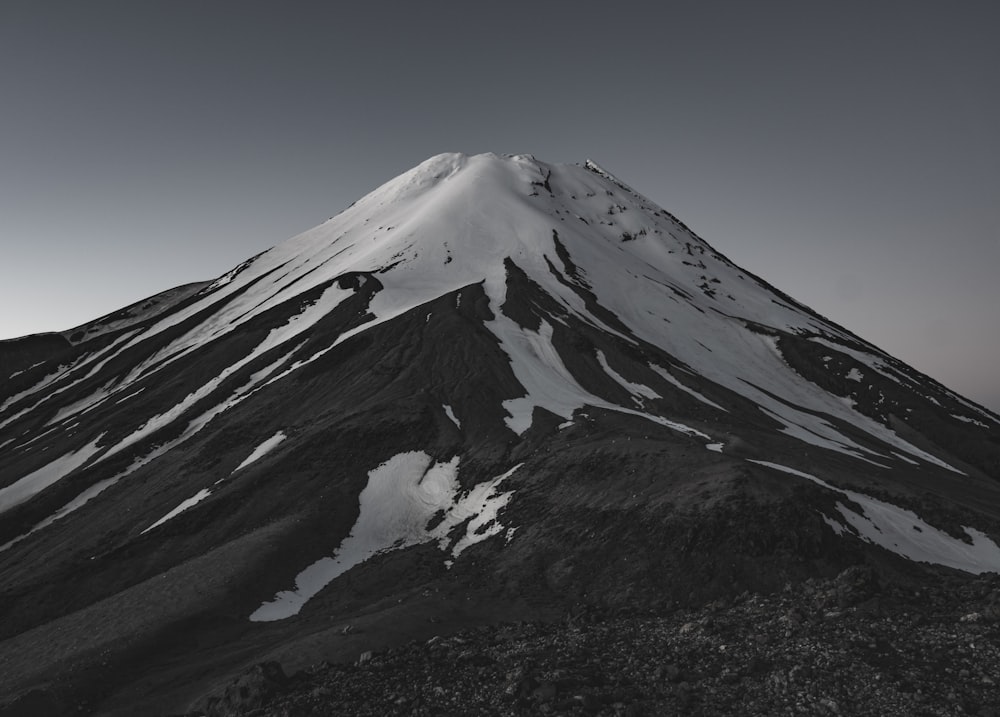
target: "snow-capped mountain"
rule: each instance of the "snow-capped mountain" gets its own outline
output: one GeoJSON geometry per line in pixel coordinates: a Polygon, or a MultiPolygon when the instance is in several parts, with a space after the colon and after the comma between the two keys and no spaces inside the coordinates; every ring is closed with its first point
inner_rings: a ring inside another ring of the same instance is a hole
{"type": "Polygon", "coordinates": [[[551,615],[581,605],[664,610],[867,562],[900,576],[935,568],[975,573],[1000,570],[1000,418],[929,379],[739,268],[672,216],[593,163],[554,166],[526,156],[444,154],[394,179],[321,225],[252,258],[211,283],[184,286],[63,334],[0,342],[0,663],[11,697],[40,686],[58,699],[79,693],[108,713],[128,714],[147,694],[176,712],[222,676],[267,654],[295,667],[459,625],[551,615]],[[107,689],[89,692],[80,686],[96,674],[107,689]]]}

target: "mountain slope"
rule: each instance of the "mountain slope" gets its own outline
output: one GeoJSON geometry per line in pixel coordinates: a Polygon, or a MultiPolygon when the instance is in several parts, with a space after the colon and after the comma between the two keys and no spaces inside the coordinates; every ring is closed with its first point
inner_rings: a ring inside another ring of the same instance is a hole
{"type": "Polygon", "coordinates": [[[374,645],[448,626],[556,614],[577,604],[664,610],[751,588],[764,590],[864,561],[912,578],[931,564],[968,573],[1000,570],[1000,418],[955,394],[738,268],[670,215],[595,165],[549,165],[528,156],[437,156],[384,185],[324,224],[256,256],[210,284],[183,288],[146,312],[128,312],[74,338],[51,360],[18,364],[0,389],[0,608],[4,614],[0,660],[14,695],[38,684],[56,694],[76,694],[84,680],[75,670],[102,675],[88,700],[108,712],[133,709],[140,688],[176,711],[212,682],[263,654],[279,654],[285,662],[350,656],[357,644],[330,634],[331,624],[369,616],[374,645]],[[455,611],[472,595],[478,608],[455,611]]]}

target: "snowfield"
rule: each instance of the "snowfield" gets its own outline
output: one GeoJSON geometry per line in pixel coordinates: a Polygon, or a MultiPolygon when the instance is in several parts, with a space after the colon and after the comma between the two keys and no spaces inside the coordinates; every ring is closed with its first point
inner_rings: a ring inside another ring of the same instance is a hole
{"type": "Polygon", "coordinates": [[[435,540],[454,559],[471,546],[505,530],[497,514],[508,502],[512,494],[499,491],[499,485],[517,470],[519,465],[462,495],[458,481],[459,456],[444,463],[437,462],[426,453],[416,451],[398,454],[371,470],[367,485],[359,496],[359,516],[350,533],[330,556],[315,561],[297,575],[294,588],[280,592],[270,601],[264,603],[250,616],[250,620],[260,622],[284,619],[298,614],[306,602],[343,573],[379,553],[435,540]],[[464,534],[453,536],[454,529],[468,520],[464,534]],[[440,511],[444,516],[435,526],[430,523],[440,511]]]}

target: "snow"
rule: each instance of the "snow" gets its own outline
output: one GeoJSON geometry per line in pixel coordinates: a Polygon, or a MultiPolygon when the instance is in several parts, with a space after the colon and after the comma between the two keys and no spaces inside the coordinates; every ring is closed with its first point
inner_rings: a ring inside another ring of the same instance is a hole
{"type": "Polygon", "coordinates": [[[120,476],[99,481],[81,493],[54,513],[33,526],[28,532],[20,535],[0,546],[0,552],[5,550],[22,541],[34,533],[61,519],[81,507],[92,499],[117,482],[120,476]]]}
{"type": "MultiPolygon", "coordinates": [[[[211,394],[228,378],[261,356],[275,348],[287,344],[309,329],[324,316],[326,312],[352,293],[333,285],[326,290],[316,302],[304,308],[302,312],[293,316],[282,326],[272,329],[264,339],[251,351],[235,363],[227,367],[216,376],[191,393],[167,411],[149,418],[144,424],[105,453],[100,460],[104,460],[152,434],[181,417],[192,406],[211,394]]],[[[212,416],[235,405],[248,395],[267,377],[276,371],[296,349],[294,348],[262,370],[255,372],[212,416]]]]}
{"type": "Polygon", "coordinates": [[[682,433],[710,440],[710,436],[694,428],[651,414],[613,404],[592,394],[580,385],[564,365],[552,342],[552,326],[541,320],[538,332],[523,328],[497,310],[495,320],[486,324],[501,339],[501,347],[511,359],[511,367],[516,377],[527,393],[522,397],[504,401],[503,406],[509,415],[505,421],[511,430],[521,436],[531,425],[535,406],[544,408],[568,420],[572,418],[574,412],[586,405],[642,417],[682,433]]]}
{"type": "MultiPolygon", "coordinates": [[[[469,284],[483,282],[494,308],[499,306],[506,290],[503,258],[510,257],[542,283],[567,309],[589,323],[633,341],[589,314],[580,295],[552,278],[545,258],[557,256],[550,237],[547,251],[540,253],[537,238],[540,231],[552,231],[545,223],[545,213],[530,205],[522,188],[542,176],[539,163],[528,157],[441,155],[387,184],[332,220],[260,256],[224,287],[251,281],[255,277],[276,282],[266,273],[280,267],[281,283],[303,273],[308,264],[314,281],[349,271],[374,271],[393,267],[379,276],[386,288],[377,294],[368,309],[374,318],[339,337],[334,345],[448,292],[458,290],[469,284]],[[469,244],[470,238],[478,242],[446,265],[447,244],[469,244]],[[370,224],[394,226],[392,234],[372,237],[369,222],[373,213],[379,217],[370,224]],[[484,186],[492,189],[489,203],[480,200],[484,186]],[[465,181],[453,181],[461,174],[465,181]]],[[[277,380],[326,353],[329,347],[299,362],[271,380],[277,380]]],[[[579,168],[562,168],[593,184],[593,174],[579,168]]],[[[176,341],[166,351],[174,355],[179,350],[176,341]]],[[[506,333],[506,327],[497,326],[498,333],[506,333]]]]}
{"type": "Polygon", "coordinates": [[[919,465],[919,463],[904,455],[898,452],[893,451],[893,455],[902,460],[913,465],[919,465]]]}
{"type": "Polygon", "coordinates": [[[255,447],[251,453],[234,469],[234,473],[256,461],[268,453],[288,437],[283,432],[278,430],[278,432],[255,447]]]}
{"type": "MultiPolygon", "coordinates": [[[[22,398],[39,392],[56,384],[61,380],[89,366],[90,370],[85,374],[58,388],[48,392],[32,405],[21,410],[0,422],[0,428],[33,411],[42,405],[94,375],[106,364],[110,361],[125,342],[138,333],[137,331],[127,333],[104,348],[92,354],[85,354],[67,365],[58,367],[54,372],[44,377],[36,384],[8,398],[0,407],[0,413],[22,398]]],[[[102,400],[105,396],[100,392],[93,400],[102,400]]]]}
{"type": "Polygon", "coordinates": [[[852,348],[823,337],[813,336],[809,340],[835,350],[851,357],[883,376],[901,385],[908,383],[916,385],[914,381],[886,363],[888,357],[872,346],[872,353],[852,348]]]}
{"type": "Polygon", "coordinates": [[[848,373],[845,378],[853,381],[860,382],[863,380],[863,376],[859,369],[853,367],[848,373]]]}
{"type": "MultiPolygon", "coordinates": [[[[57,431],[59,427],[51,427],[34,435],[34,436],[16,446],[16,450],[21,450],[45,437],[46,436],[57,431]]],[[[31,431],[27,431],[18,438],[23,438],[26,436],[31,435],[31,431]]]]}
{"type": "Polygon", "coordinates": [[[606,373],[635,397],[642,397],[652,399],[661,398],[660,395],[650,388],[642,384],[631,382],[613,369],[609,364],[604,353],[598,349],[596,353],[599,362],[606,373]]]}
{"type": "Polygon", "coordinates": [[[145,391],[146,387],[144,386],[115,401],[116,405],[122,403],[145,391]]]}
{"type": "Polygon", "coordinates": [[[838,530],[835,521],[824,515],[825,520],[841,536],[846,530],[846,526],[851,526],[861,539],[913,561],[937,564],[976,574],[987,572],[1000,572],[1000,547],[987,535],[973,528],[962,527],[972,541],[971,545],[955,538],[926,523],[913,512],[855,491],[838,488],[810,474],[785,466],[767,461],[751,460],[750,462],[811,480],[827,489],[843,495],[848,501],[861,506],[863,513],[857,513],[840,501],[836,506],[843,520],[838,530]]]}
{"type": "Polygon", "coordinates": [[[17,537],[0,547],[0,552],[23,540],[32,534],[69,515],[117,483],[123,478],[129,475],[185,440],[186,436],[159,447],[145,456],[136,459],[123,471],[110,478],[99,481],[83,491],[70,501],[55,512],[38,523],[27,532],[17,537]]]}
{"type": "Polygon", "coordinates": [[[816,416],[799,411],[789,406],[778,404],[779,414],[759,406],[761,411],[780,423],[784,424],[780,432],[809,444],[851,456],[876,465],[880,465],[867,456],[877,456],[880,455],[858,444],[837,431],[825,420],[816,416]]]}
{"type": "Polygon", "coordinates": [[[504,316],[498,316],[491,327],[501,340],[501,347],[511,359],[511,366],[516,378],[526,391],[525,396],[504,401],[503,406],[510,416],[505,421],[510,429],[520,436],[532,425],[534,407],[541,407],[569,420],[575,410],[595,401],[602,405],[607,403],[584,390],[566,368],[551,341],[553,327],[543,320],[537,332],[522,328],[504,316]]]}
{"type": "MultiPolygon", "coordinates": [[[[508,427],[520,436],[531,426],[535,407],[545,408],[568,422],[586,405],[638,416],[710,442],[707,434],[645,408],[641,402],[660,394],[613,369],[602,352],[598,357],[609,376],[625,388],[642,410],[616,405],[596,396],[570,373],[552,343],[553,323],[573,318],[634,345],[644,342],[660,347],[702,378],[756,403],[793,438],[871,462],[890,457],[845,436],[836,426],[844,421],[891,449],[960,473],[797,374],[784,360],[774,337],[760,334],[761,326],[807,336],[901,383],[914,381],[886,363],[889,358],[819,317],[777,298],[772,290],[743,273],[667,213],[595,166],[549,165],[528,156],[442,154],[432,158],[377,189],[334,218],[241,264],[198,294],[182,309],[158,316],[149,327],[127,332],[103,349],[55,370],[0,405],[1,413],[27,398],[48,391],[32,405],[5,416],[0,427],[14,421],[96,374],[129,349],[146,342],[159,348],[125,375],[69,405],[59,406],[55,422],[66,421],[110,400],[125,400],[139,392],[158,371],[286,302],[299,303],[306,292],[317,298],[264,338],[251,352],[160,414],[143,417],[144,422],[93,461],[100,462],[147,439],[162,428],[183,420],[186,426],[170,447],[190,438],[216,416],[317,359],[354,336],[453,292],[478,284],[486,294],[493,319],[484,324],[497,338],[525,392],[504,402],[508,427]],[[329,345],[289,363],[311,328],[355,293],[335,281],[343,275],[377,272],[381,287],[367,307],[366,321],[344,332],[329,345]],[[522,327],[503,313],[508,278],[505,260],[511,261],[560,306],[565,315],[543,320],[537,331],[522,327]],[[187,415],[256,360],[280,346],[283,355],[257,371],[211,409],[191,418],[187,415]],[[553,194],[533,192],[532,183],[548,179],[553,194]],[[584,297],[593,297],[609,314],[594,315],[584,297]]],[[[713,408],[725,410],[656,365],[650,367],[667,382],[713,408]]]]}
{"type": "Polygon", "coordinates": [[[142,531],[142,535],[163,524],[212,495],[209,489],[202,489],[193,496],[183,501],[172,510],[142,531]]]}
{"type": "Polygon", "coordinates": [[[993,414],[969,401],[963,397],[951,391],[947,392],[957,401],[962,404],[967,408],[975,412],[981,416],[997,424],[1000,424],[1000,416],[993,414]]]}
{"type": "MultiPolygon", "coordinates": [[[[349,272],[378,272],[384,287],[368,306],[373,319],[344,333],[334,345],[450,292],[481,282],[497,320],[489,323],[521,375],[532,384],[523,401],[510,403],[512,431],[524,433],[535,405],[569,418],[575,408],[594,399],[569,377],[555,354],[527,356],[533,348],[547,349],[545,336],[516,328],[498,312],[506,293],[504,259],[510,259],[572,315],[589,324],[633,343],[639,338],[662,347],[706,378],[755,402],[780,418],[788,434],[812,442],[820,435],[824,445],[856,457],[872,451],[861,451],[827,422],[820,426],[811,416],[824,413],[848,422],[899,449],[926,460],[935,461],[851,407],[835,401],[786,367],[778,352],[747,327],[751,322],[794,332],[822,333],[824,342],[869,364],[881,363],[874,355],[848,349],[831,339],[854,341],[828,322],[774,299],[772,291],[745,276],[670,216],[602,170],[590,166],[550,165],[528,156],[442,154],[386,183],[334,218],[242,264],[217,281],[181,311],[167,315],[135,337],[130,335],[111,354],[145,341],[214,306],[222,307],[143,362],[112,392],[98,392],[91,400],[99,402],[268,310],[349,272]],[[624,333],[591,313],[576,287],[585,287],[627,327],[624,333]],[[555,249],[554,229],[577,269],[575,279],[555,249]],[[554,196],[532,194],[532,183],[548,178],[554,196]],[[547,392],[538,385],[540,379],[557,377],[564,385],[547,392]],[[554,278],[548,262],[562,269],[565,282],[554,278]],[[606,222],[609,202],[617,207],[612,225],[606,222]],[[558,220],[564,214],[584,220],[568,224],[558,220]],[[557,362],[547,369],[537,364],[555,358],[557,362]],[[623,231],[636,238],[622,243],[623,231]],[[725,295],[725,310],[716,310],[725,295]],[[804,410],[785,411],[787,404],[804,410]],[[702,287],[715,287],[711,296],[702,287]]],[[[256,355],[305,331],[352,293],[331,283],[317,302],[269,339],[256,355]]],[[[606,368],[638,400],[656,395],[653,389],[628,379],[606,368]]],[[[277,381],[333,349],[329,346],[271,376],[266,383],[277,381]]],[[[191,402],[152,420],[143,436],[175,419],[191,402]]],[[[659,370],[660,376],[708,405],[722,408],[659,370]]],[[[86,400],[58,418],[87,408],[86,400]]],[[[192,402],[205,394],[194,392],[192,402]]]]}
{"type": "Polygon", "coordinates": [[[455,424],[457,428],[461,429],[461,424],[450,405],[444,404],[443,407],[444,410],[449,419],[455,424]]]}
{"type": "MultiPolygon", "coordinates": [[[[542,332],[521,331],[498,312],[506,293],[504,259],[510,259],[573,315],[589,324],[634,343],[636,336],[662,346],[707,378],[761,404],[767,392],[812,413],[830,413],[871,432],[872,424],[847,406],[833,404],[792,372],[742,322],[751,321],[791,331],[807,330],[838,338],[840,330],[802,311],[774,301],[770,291],[741,274],[668,215],[602,170],[569,165],[548,165],[525,155],[512,156],[444,154],[436,156],[380,187],[328,222],[269,250],[233,270],[184,310],[165,317],[128,345],[147,339],[230,297],[222,309],[156,353],[134,371],[125,384],[153,372],[267,310],[348,272],[386,271],[378,276],[384,287],[368,306],[373,319],[339,337],[334,345],[442,295],[482,282],[497,320],[488,323],[530,386],[523,401],[510,403],[512,429],[521,434],[531,422],[530,412],[539,405],[568,419],[576,407],[593,400],[589,391],[580,391],[554,353],[527,355],[550,342],[542,332]],[[590,313],[575,287],[584,285],[629,329],[625,334],[590,313]],[[571,276],[556,250],[553,229],[572,258],[581,280],[558,281],[549,269],[549,261],[571,276]],[[727,315],[712,310],[719,303],[700,288],[709,274],[734,299],[726,305],[727,315]],[[532,183],[548,177],[554,196],[531,196],[532,183]],[[562,385],[548,392],[538,385],[541,379],[557,377],[562,385]],[[558,221],[557,212],[580,216],[584,221],[568,224],[558,221]],[[618,207],[613,226],[606,223],[608,202],[618,207]],[[623,244],[622,232],[630,232],[636,239],[623,244]],[[554,359],[552,367],[539,369],[538,363],[554,359]],[[452,246],[462,246],[464,251],[451,254],[452,246]]],[[[311,325],[350,293],[332,286],[309,312],[311,325]]],[[[799,424],[773,400],[762,404],[802,437],[816,433],[815,426],[799,424]]],[[[637,399],[654,397],[655,390],[609,371],[637,399]]],[[[272,382],[327,353],[329,347],[271,377],[272,382]]],[[[659,375],[709,405],[720,407],[677,382],[665,371],[659,375]]],[[[287,341],[297,331],[293,329],[280,338],[287,341]]],[[[843,445],[842,437],[825,437],[843,445]]]]}
{"type": "Polygon", "coordinates": [[[961,421],[979,426],[983,428],[990,428],[990,426],[975,419],[960,415],[956,414],[949,414],[954,418],[961,421]]]}
{"type": "Polygon", "coordinates": [[[99,450],[98,445],[105,434],[101,434],[90,443],[75,451],[66,454],[42,467],[35,470],[0,490],[0,514],[28,500],[43,490],[87,463],[99,450]]]}
{"type": "Polygon", "coordinates": [[[521,466],[516,466],[502,475],[478,485],[462,497],[458,480],[459,456],[441,464],[422,451],[399,453],[370,471],[368,482],[359,497],[359,515],[350,533],[340,544],[332,556],[315,561],[296,576],[294,589],[279,592],[272,600],[264,603],[250,616],[250,621],[274,621],[297,615],[307,601],[344,572],[380,553],[434,540],[443,550],[451,545],[453,529],[469,520],[465,531],[451,547],[451,558],[456,558],[468,547],[504,530],[498,519],[498,513],[509,501],[511,494],[498,492],[498,485],[521,466]],[[427,526],[439,511],[444,511],[444,519],[430,531],[427,526]]]}
{"type": "MultiPolygon", "coordinates": [[[[244,400],[263,380],[267,376],[288,360],[296,347],[267,366],[251,375],[246,384],[236,390],[230,397],[208,410],[190,419],[180,435],[154,448],[147,453],[134,459],[130,466],[111,478],[99,482],[84,491],[53,514],[34,526],[31,530],[0,547],[0,551],[5,549],[78,509],[108,488],[127,476],[185,442],[209,424],[213,418],[244,400]]],[[[145,425],[135,433],[127,437],[113,447],[117,452],[139,440],[137,433],[147,434],[145,425]]],[[[110,449],[99,456],[89,465],[94,465],[111,455],[110,449]]],[[[3,509],[2,504],[2,497],[6,488],[0,491],[0,513],[3,509]]],[[[88,458],[101,450],[95,448],[88,458]]],[[[276,445],[278,441],[268,447],[268,451],[276,445]]],[[[277,436],[273,436],[269,441],[275,440],[277,436]]]]}
{"type": "MultiPolygon", "coordinates": [[[[271,308],[296,298],[295,286],[301,291],[313,288],[323,282],[313,281],[301,286],[293,282],[262,301],[257,291],[242,295],[132,370],[124,383],[129,383],[156,372],[199,347],[229,332],[262,312],[266,308],[271,308]]],[[[224,372],[227,377],[259,356],[302,335],[354,293],[333,283],[324,290],[319,297],[296,314],[290,317],[284,325],[272,329],[262,342],[246,356],[224,372]]]]}
{"type": "MultiPolygon", "coordinates": [[[[229,303],[222,309],[132,369],[113,389],[106,387],[68,406],[64,406],[49,423],[55,423],[94,408],[110,398],[132,391],[136,382],[156,372],[202,345],[234,329],[263,311],[295,297],[295,293],[285,286],[285,291],[279,291],[262,302],[257,294],[253,292],[229,303]]],[[[143,428],[107,453],[102,460],[173,421],[191,405],[210,393],[226,378],[267,351],[292,340],[306,332],[353,292],[332,284],[314,301],[288,320],[284,325],[273,329],[254,350],[165,414],[149,419],[143,428]]],[[[75,370],[94,364],[88,373],[50,393],[34,404],[0,423],[0,427],[32,411],[58,394],[71,388],[95,374],[118,353],[177,323],[178,314],[187,317],[193,314],[192,309],[219,299],[217,293],[174,315],[168,316],[149,330],[129,332],[101,351],[89,356],[45,379],[39,385],[10,398],[0,410],[22,397],[52,383],[75,370]],[[106,353],[108,358],[95,364],[106,353]]],[[[313,282],[309,288],[317,286],[321,282],[313,282]]]]}
{"type": "MultiPolygon", "coordinates": [[[[20,400],[25,397],[38,392],[47,387],[53,384],[72,370],[77,365],[78,361],[67,365],[60,365],[52,372],[43,377],[36,383],[7,398],[0,406],[0,413],[20,400]]],[[[6,424],[7,420],[3,423],[0,423],[0,427],[6,424]]]]}
{"type": "Polygon", "coordinates": [[[724,412],[729,412],[725,408],[707,398],[700,393],[686,386],[665,369],[655,364],[650,364],[650,368],[672,385],[681,390],[687,393],[703,403],[724,412]]]}
{"type": "MultiPolygon", "coordinates": [[[[453,545],[450,552],[452,558],[456,558],[469,547],[501,533],[506,529],[499,521],[498,512],[507,506],[513,494],[512,492],[499,492],[499,485],[520,468],[522,464],[518,464],[503,474],[491,480],[476,485],[464,497],[453,499],[454,503],[447,511],[442,522],[431,531],[431,535],[438,539],[440,549],[447,550],[452,540],[451,534],[455,528],[468,521],[465,532],[453,545]]],[[[507,531],[509,535],[513,536],[512,528],[507,531]]]]}
{"type": "Polygon", "coordinates": [[[42,365],[46,361],[40,361],[24,369],[18,370],[10,374],[8,378],[13,378],[19,375],[21,375],[33,369],[38,366],[42,365]]]}

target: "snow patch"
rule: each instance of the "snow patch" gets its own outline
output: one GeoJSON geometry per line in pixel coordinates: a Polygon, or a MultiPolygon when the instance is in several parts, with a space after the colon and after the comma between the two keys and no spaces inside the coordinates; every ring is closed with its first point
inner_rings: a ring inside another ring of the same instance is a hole
{"type": "Polygon", "coordinates": [[[442,522],[431,531],[431,535],[438,539],[439,548],[446,551],[451,544],[451,558],[457,558],[466,549],[504,531],[505,527],[499,521],[498,514],[500,510],[506,507],[514,492],[500,492],[497,487],[524,464],[518,464],[500,476],[477,485],[470,490],[468,494],[460,498],[453,498],[453,505],[448,510],[442,522]],[[467,521],[466,530],[456,541],[451,535],[454,529],[467,521]]]}
{"type": "Polygon", "coordinates": [[[771,405],[777,408],[781,413],[758,407],[767,415],[784,425],[780,432],[812,445],[845,454],[876,465],[880,465],[864,454],[880,457],[880,455],[856,443],[837,431],[826,421],[772,400],[771,405]]]}
{"type": "Polygon", "coordinates": [[[5,550],[22,541],[34,533],[65,517],[85,504],[118,481],[121,476],[116,476],[96,483],[85,490],[58,510],[35,525],[27,532],[16,537],[0,546],[0,552],[5,550]]]}
{"type": "Polygon", "coordinates": [[[287,438],[284,432],[278,430],[278,432],[255,447],[251,453],[234,469],[233,473],[240,470],[245,467],[258,460],[272,450],[283,441],[287,438]]]}
{"type": "Polygon", "coordinates": [[[486,325],[501,339],[501,347],[510,358],[512,370],[521,385],[528,392],[523,397],[505,400],[502,405],[509,415],[505,421],[511,430],[520,436],[532,425],[534,407],[542,407],[569,421],[575,411],[587,405],[642,417],[682,433],[710,440],[710,436],[688,426],[651,414],[613,404],[592,394],[581,386],[567,369],[552,342],[552,326],[542,320],[537,332],[521,327],[498,311],[496,320],[486,325]]]}
{"type": "Polygon", "coordinates": [[[274,621],[297,615],[307,601],[344,572],[380,553],[434,540],[443,549],[451,548],[451,556],[455,558],[468,547],[504,530],[498,519],[498,513],[508,502],[512,494],[498,492],[498,485],[521,466],[516,466],[502,475],[478,485],[462,496],[458,478],[459,456],[445,463],[437,463],[423,451],[399,453],[370,471],[368,482],[359,497],[359,515],[350,533],[331,556],[318,560],[297,575],[294,589],[279,592],[272,600],[264,603],[250,616],[250,621],[274,621]],[[453,543],[452,530],[467,521],[466,531],[453,543]],[[441,522],[428,531],[428,526],[438,513],[444,513],[441,522]]]}
{"type": "Polygon", "coordinates": [[[98,444],[103,437],[103,433],[90,443],[80,449],[66,454],[44,466],[35,470],[0,490],[0,514],[28,500],[38,493],[85,464],[99,451],[98,444]]]}
{"type": "Polygon", "coordinates": [[[863,381],[863,375],[857,367],[853,367],[848,373],[845,377],[848,380],[859,382],[863,381]]]}
{"type": "Polygon", "coordinates": [[[119,404],[145,391],[146,387],[144,386],[137,390],[115,401],[116,404],[119,404]]]}
{"type": "Polygon", "coordinates": [[[960,415],[956,414],[950,414],[952,418],[954,418],[961,421],[979,426],[983,428],[990,428],[990,426],[975,419],[960,415]]]}
{"type": "Polygon", "coordinates": [[[707,398],[700,393],[690,388],[682,383],[665,369],[655,364],[650,364],[650,368],[672,385],[681,390],[687,393],[703,403],[724,412],[728,412],[728,410],[707,398]]]}
{"type": "Polygon", "coordinates": [[[165,515],[145,529],[140,534],[144,534],[165,523],[205,499],[211,495],[211,491],[207,489],[202,489],[193,496],[183,501],[177,506],[165,515]]]}
{"type": "Polygon", "coordinates": [[[443,404],[444,411],[450,420],[461,430],[461,423],[457,418],[451,406],[447,404],[443,404]]]}
{"type": "MultiPolygon", "coordinates": [[[[128,333],[106,347],[92,354],[86,354],[67,365],[61,365],[52,373],[44,377],[35,385],[8,398],[0,407],[0,413],[20,399],[48,388],[63,379],[95,362],[99,359],[117,349],[137,332],[133,331],[128,333]]],[[[44,395],[33,404],[17,412],[0,422],[0,428],[10,424],[17,419],[33,411],[56,396],[74,387],[94,375],[109,361],[112,355],[95,365],[84,375],[44,395]]],[[[96,401],[104,400],[106,394],[100,391],[91,400],[96,401]]]]}
{"type": "Polygon", "coordinates": [[[24,369],[18,370],[10,374],[8,378],[13,378],[17,376],[25,373],[33,369],[38,366],[42,365],[46,361],[40,361],[24,369]]]}
{"type": "Polygon", "coordinates": [[[895,451],[893,451],[893,455],[907,463],[914,465],[919,465],[919,463],[905,455],[895,451]]]}
{"type": "Polygon", "coordinates": [[[650,388],[642,384],[631,382],[613,369],[608,362],[605,355],[602,351],[597,350],[597,359],[606,373],[630,393],[635,397],[642,397],[652,399],[661,398],[660,395],[650,388]]]}
{"type": "MultiPolygon", "coordinates": [[[[1000,547],[987,535],[973,528],[963,527],[973,544],[961,541],[928,524],[913,512],[855,491],[838,488],[808,473],[767,461],[751,460],[750,462],[808,479],[829,490],[842,494],[847,500],[862,506],[862,513],[858,513],[838,501],[837,508],[844,522],[836,532],[842,535],[847,525],[851,525],[862,539],[913,561],[937,564],[976,574],[987,572],[1000,572],[1000,547]]],[[[824,517],[828,525],[837,522],[824,517]]]]}

